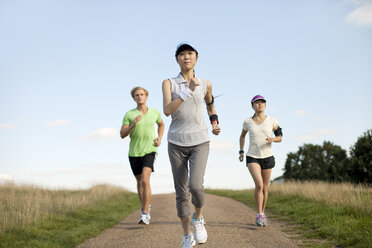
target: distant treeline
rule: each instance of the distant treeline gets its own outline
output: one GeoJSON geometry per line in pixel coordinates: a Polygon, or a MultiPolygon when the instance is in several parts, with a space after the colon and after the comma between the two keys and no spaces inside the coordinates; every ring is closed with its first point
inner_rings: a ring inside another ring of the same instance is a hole
{"type": "Polygon", "coordinates": [[[288,179],[293,179],[302,181],[307,180],[315,180],[335,182],[346,182],[372,184],[372,128],[363,134],[349,150],[349,156],[347,155],[347,151],[329,141],[325,141],[323,145],[303,144],[296,153],[289,153],[286,160],[283,177],[286,181],[288,179]]]}

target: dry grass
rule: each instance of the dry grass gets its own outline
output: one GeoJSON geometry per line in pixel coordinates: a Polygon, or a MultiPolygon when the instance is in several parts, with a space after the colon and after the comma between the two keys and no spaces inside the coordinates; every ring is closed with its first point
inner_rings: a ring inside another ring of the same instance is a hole
{"type": "Polygon", "coordinates": [[[99,200],[105,200],[126,191],[124,189],[117,187],[105,185],[98,185],[86,190],[50,190],[31,185],[16,185],[13,183],[8,183],[6,184],[0,184],[0,234],[12,228],[22,228],[26,226],[39,223],[53,213],[63,213],[78,207],[90,205],[99,200]]]}
{"type": "Polygon", "coordinates": [[[364,185],[355,185],[348,183],[338,183],[317,182],[311,181],[305,182],[289,181],[291,182],[279,183],[274,183],[270,185],[269,192],[278,193],[284,195],[297,195],[315,201],[324,203],[327,205],[336,205],[347,206],[361,210],[368,214],[372,214],[372,188],[364,185]]]}

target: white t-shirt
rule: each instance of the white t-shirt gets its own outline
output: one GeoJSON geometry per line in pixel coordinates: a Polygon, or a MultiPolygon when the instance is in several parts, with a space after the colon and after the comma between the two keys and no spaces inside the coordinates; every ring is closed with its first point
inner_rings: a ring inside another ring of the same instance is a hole
{"type": "Polygon", "coordinates": [[[248,151],[245,155],[251,157],[260,159],[269,157],[273,156],[271,144],[265,138],[272,137],[274,126],[275,128],[278,123],[274,117],[266,116],[265,120],[259,125],[254,122],[252,118],[248,118],[244,121],[243,125],[243,129],[249,133],[249,147],[248,151]]]}

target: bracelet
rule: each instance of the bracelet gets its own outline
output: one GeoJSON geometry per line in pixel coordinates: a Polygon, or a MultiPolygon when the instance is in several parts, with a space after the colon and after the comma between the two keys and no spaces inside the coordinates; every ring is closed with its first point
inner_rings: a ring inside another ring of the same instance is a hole
{"type": "Polygon", "coordinates": [[[214,114],[209,117],[212,125],[214,121],[217,121],[217,125],[218,123],[219,125],[218,116],[217,114],[214,114]]]}
{"type": "Polygon", "coordinates": [[[244,150],[240,150],[239,153],[240,154],[244,154],[244,150]]]}

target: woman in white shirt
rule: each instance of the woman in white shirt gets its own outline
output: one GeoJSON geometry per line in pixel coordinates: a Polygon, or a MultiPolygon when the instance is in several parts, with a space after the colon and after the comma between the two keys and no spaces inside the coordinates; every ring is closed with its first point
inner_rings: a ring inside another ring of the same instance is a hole
{"type": "Polygon", "coordinates": [[[258,213],[256,219],[255,224],[261,226],[267,226],[267,221],[264,213],[268,197],[268,186],[270,179],[272,169],[275,165],[275,160],[273,155],[271,146],[272,142],[282,142],[282,133],[277,121],[275,118],[265,115],[264,111],[266,107],[266,101],[264,97],[257,94],[251,101],[252,108],[254,109],[255,113],[252,117],[246,119],[243,124],[243,128],[239,140],[240,144],[239,159],[242,163],[244,159],[244,152],[245,136],[249,131],[249,146],[248,151],[246,154],[246,163],[255,184],[255,200],[258,213]],[[275,136],[273,138],[273,131],[275,136]]]}

